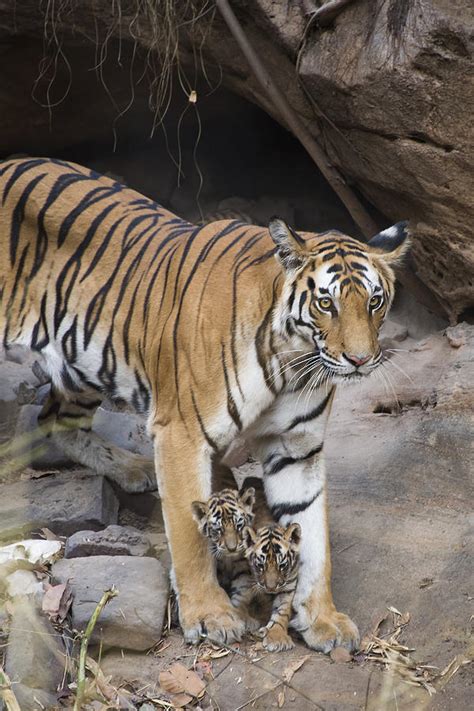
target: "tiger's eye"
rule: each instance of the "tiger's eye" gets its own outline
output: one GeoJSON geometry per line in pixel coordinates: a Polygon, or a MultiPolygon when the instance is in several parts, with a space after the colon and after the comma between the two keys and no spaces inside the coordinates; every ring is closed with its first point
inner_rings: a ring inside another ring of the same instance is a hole
{"type": "Polygon", "coordinates": [[[332,301],[331,299],[327,297],[323,297],[318,300],[318,303],[322,310],[328,310],[330,309],[332,305],[332,301]]]}
{"type": "Polygon", "coordinates": [[[375,296],[372,296],[369,302],[370,306],[374,308],[379,306],[380,305],[382,301],[382,297],[378,295],[373,295],[375,296]]]}

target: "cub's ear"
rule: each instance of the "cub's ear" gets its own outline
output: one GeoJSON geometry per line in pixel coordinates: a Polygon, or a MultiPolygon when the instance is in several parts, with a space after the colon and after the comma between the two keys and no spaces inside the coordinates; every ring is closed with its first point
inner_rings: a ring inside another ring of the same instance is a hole
{"type": "Polygon", "coordinates": [[[404,256],[410,247],[410,239],[408,233],[408,221],[403,221],[383,230],[374,236],[368,243],[370,250],[378,255],[387,263],[391,265],[394,264],[404,256]]]}
{"type": "Polygon", "coordinates": [[[255,543],[257,539],[256,532],[250,526],[246,526],[243,530],[242,534],[242,538],[247,549],[251,548],[255,543]]]}
{"type": "Polygon", "coordinates": [[[291,523],[286,529],[284,534],[286,539],[295,546],[299,546],[301,539],[301,526],[297,523],[291,523]]]}
{"type": "Polygon", "coordinates": [[[255,503],[255,489],[252,487],[247,487],[240,495],[240,499],[243,505],[252,510],[255,503]]]}
{"type": "Polygon", "coordinates": [[[207,505],[205,502],[193,501],[192,504],[192,511],[193,517],[199,524],[207,515],[207,505]]]}
{"type": "Polygon", "coordinates": [[[305,251],[305,241],[290,227],[280,218],[276,217],[272,217],[269,222],[269,232],[277,248],[277,257],[286,271],[293,271],[302,265],[304,261],[305,251]]]}

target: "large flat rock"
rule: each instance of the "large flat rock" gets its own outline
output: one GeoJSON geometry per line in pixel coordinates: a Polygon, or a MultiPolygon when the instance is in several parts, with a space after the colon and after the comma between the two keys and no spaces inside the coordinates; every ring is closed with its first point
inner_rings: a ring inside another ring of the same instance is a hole
{"type": "Polygon", "coordinates": [[[96,530],[117,522],[118,502],[110,484],[102,477],[94,475],[86,470],[79,470],[74,472],[64,473],[3,485],[0,500],[0,540],[16,540],[34,530],[46,526],[58,535],[70,535],[78,531],[86,529],[96,530]]]}
{"type": "Polygon", "coordinates": [[[88,623],[92,614],[104,591],[115,585],[119,594],[104,608],[92,637],[92,642],[101,642],[107,647],[116,647],[133,650],[147,650],[160,640],[168,596],[168,578],[164,568],[155,558],[140,558],[128,556],[93,556],[88,558],[63,559],[54,564],[52,571],[54,580],[60,583],[68,581],[73,590],[72,621],[73,627],[79,630],[84,630],[88,623]]]}

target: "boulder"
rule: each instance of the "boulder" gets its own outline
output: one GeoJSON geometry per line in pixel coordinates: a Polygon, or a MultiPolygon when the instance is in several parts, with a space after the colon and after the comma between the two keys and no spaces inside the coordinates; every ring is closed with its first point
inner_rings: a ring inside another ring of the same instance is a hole
{"type": "Polygon", "coordinates": [[[11,439],[15,432],[18,417],[20,412],[21,406],[34,400],[36,395],[36,387],[39,383],[33,373],[30,366],[0,358],[0,444],[5,443],[11,439]]]}
{"type": "MultiPolygon", "coordinates": [[[[468,120],[474,99],[473,68],[473,38],[474,6],[471,0],[388,0],[349,3],[328,25],[309,21],[308,8],[317,7],[310,2],[276,3],[272,0],[235,0],[232,5],[247,35],[295,111],[328,154],[328,161],[376,207],[384,223],[410,218],[414,239],[414,268],[454,321],[474,302],[474,262],[471,227],[474,214],[472,130],[468,120]]],[[[57,152],[73,142],[109,141],[111,126],[120,105],[128,108],[119,114],[122,134],[148,135],[145,107],[148,103],[156,110],[155,95],[148,101],[146,82],[136,82],[133,102],[129,103],[129,64],[137,46],[153,57],[161,74],[163,31],[175,53],[176,26],[181,25],[179,56],[182,66],[194,69],[197,47],[209,77],[216,65],[218,81],[284,122],[258,81],[218,13],[202,13],[199,21],[191,21],[194,3],[172,2],[173,12],[163,17],[152,3],[131,10],[103,1],[47,10],[31,0],[25,0],[13,10],[11,2],[0,1],[0,25],[2,53],[0,148],[5,154],[15,150],[37,153],[57,152]],[[56,62],[53,88],[63,100],[51,96],[50,75],[38,76],[37,65],[44,56],[42,36],[60,41],[68,62],[56,62]],[[100,79],[87,69],[94,64],[95,43],[82,40],[88,36],[108,47],[100,67],[103,87],[95,88],[100,79]],[[42,108],[47,96],[56,103],[52,114],[42,108]]],[[[162,199],[169,195],[174,182],[167,176],[160,188],[162,199]]],[[[199,106],[206,100],[198,91],[199,106]]],[[[133,186],[146,192],[145,183],[133,186]]],[[[172,121],[177,123],[181,107],[172,121]]]]}
{"type": "Polygon", "coordinates": [[[39,708],[55,708],[57,703],[57,693],[62,687],[65,676],[67,655],[61,636],[45,616],[41,614],[30,599],[23,597],[15,600],[11,607],[13,611],[6,654],[5,670],[13,686],[15,694],[22,711],[35,711],[39,708]]]}
{"type": "Polygon", "coordinates": [[[65,558],[73,558],[91,556],[124,556],[124,555],[141,557],[153,555],[153,549],[149,538],[139,530],[130,526],[111,525],[101,531],[79,531],[67,539],[65,549],[65,558]]]}
{"type": "Polygon", "coordinates": [[[86,558],[63,559],[54,564],[52,571],[53,579],[60,583],[69,582],[73,592],[72,619],[73,628],[84,630],[104,591],[114,586],[118,591],[118,595],[109,602],[102,612],[92,636],[92,642],[101,642],[107,647],[116,647],[133,650],[145,650],[153,646],[160,640],[168,598],[168,577],[160,562],[150,557],[112,556],[94,556],[86,558]]]}
{"type": "Polygon", "coordinates": [[[69,535],[79,530],[100,528],[117,522],[118,503],[111,486],[103,477],[97,476],[85,470],[78,470],[73,472],[49,475],[41,478],[20,481],[3,485],[0,501],[0,540],[16,540],[34,530],[45,526],[58,535],[69,535]]]}

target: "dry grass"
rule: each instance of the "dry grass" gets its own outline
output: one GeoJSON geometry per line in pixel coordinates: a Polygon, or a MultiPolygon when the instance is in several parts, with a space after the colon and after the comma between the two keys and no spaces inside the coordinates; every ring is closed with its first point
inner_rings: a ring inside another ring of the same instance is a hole
{"type": "Polygon", "coordinates": [[[410,621],[410,613],[403,614],[393,607],[387,608],[392,616],[392,628],[384,634],[379,632],[380,625],[388,620],[386,615],[376,623],[374,630],[363,638],[358,656],[363,661],[370,661],[383,668],[386,672],[383,677],[381,687],[375,698],[369,700],[370,682],[367,691],[365,711],[422,711],[428,708],[431,697],[445,686],[461,667],[472,662],[473,658],[472,650],[464,655],[458,655],[442,670],[435,666],[418,662],[413,655],[416,650],[402,643],[400,638],[410,621]]]}

